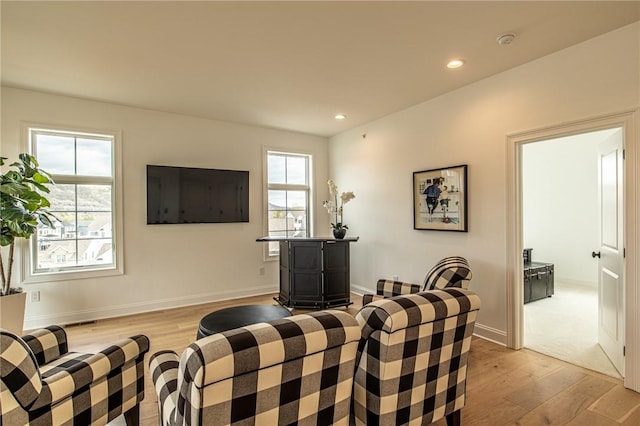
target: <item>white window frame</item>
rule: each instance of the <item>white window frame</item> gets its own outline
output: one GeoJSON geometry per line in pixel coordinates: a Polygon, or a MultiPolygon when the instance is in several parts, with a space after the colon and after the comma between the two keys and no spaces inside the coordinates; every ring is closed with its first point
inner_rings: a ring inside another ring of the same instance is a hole
{"type": "Polygon", "coordinates": [[[50,132],[80,136],[103,138],[107,137],[113,139],[112,152],[112,178],[104,179],[95,177],[69,176],[59,176],[60,181],[56,181],[56,175],[52,176],[55,182],[64,183],[103,183],[107,180],[111,182],[112,188],[111,194],[112,215],[113,264],[91,266],[74,269],[68,269],[57,271],[35,272],[33,266],[37,248],[36,239],[32,237],[27,244],[22,245],[22,284],[93,278],[120,275],[124,274],[123,210],[122,191],[123,185],[122,180],[121,131],[92,129],[36,123],[22,123],[22,136],[24,151],[32,153],[37,159],[37,154],[34,150],[31,138],[34,131],[42,133],[50,132]]]}
{"type": "MultiPolygon", "coordinates": [[[[303,190],[307,191],[307,203],[306,228],[309,236],[313,235],[313,212],[315,211],[313,202],[314,198],[313,184],[314,180],[314,154],[301,150],[288,149],[269,147],[264,146],[263,149],[263,201],[263,228],[265,237],[269,235],[269,212],[268,208],[269,202],[269,198],[268,194],[269,190],[303,190]],[[307,179],[307,185],[293,184],[269,184],[268,179],[268,156],[271,154],[278,154],[294,156],[304,156],[308,158],[307,179]]],[[[279,253],[270,252],[268,243],[264,245],[264,259],[274,261],[279,258],[279,253]]]]}

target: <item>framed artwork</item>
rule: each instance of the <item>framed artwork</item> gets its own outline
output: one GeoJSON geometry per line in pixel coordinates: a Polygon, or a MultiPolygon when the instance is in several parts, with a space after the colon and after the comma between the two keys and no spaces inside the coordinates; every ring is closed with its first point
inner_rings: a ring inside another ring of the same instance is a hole
{"type": "Polygon", "coordinates": [[[458,166],[413,172],[414,223],[414,230],[431,230],[467,232],[467,164],[458,166]]]}

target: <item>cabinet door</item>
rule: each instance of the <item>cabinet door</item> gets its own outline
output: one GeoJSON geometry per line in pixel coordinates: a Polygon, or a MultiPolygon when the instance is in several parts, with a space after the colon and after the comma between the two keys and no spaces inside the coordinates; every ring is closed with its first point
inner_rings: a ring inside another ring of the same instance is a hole
{"type": "Polygon", "coordinates": [[[291,285],[289,269],[290,250],[288,241],[279,241],[279,258],[280,298],[280,302],[287,306],[290,304],[291,290],[291,285]]]}
{"type": "Polygon", "coordinates": [[[325,302],[332,303],[330,302],[338,303],[348,301],[350,297],[349,242],[340,242],[328,241],[323,244],[323,258],[325,302]]]}
{"type": "Polygon", "coordinates": [[[291,298],[293,303],[302,302],[322,302],[322,246],[320,242],[291,242],[290,245],[291,252],[289,265],[291,281],[291,298]]]}

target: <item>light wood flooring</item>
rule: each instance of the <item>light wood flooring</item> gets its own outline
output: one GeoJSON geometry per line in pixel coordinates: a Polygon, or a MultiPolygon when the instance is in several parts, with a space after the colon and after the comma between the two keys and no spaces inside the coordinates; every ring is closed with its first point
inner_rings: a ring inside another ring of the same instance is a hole
{"type": "MultiPolygon", "coordinates": [[[[474,338],[471,348],[467,384],[467,403],[462,412],[462,425],[574,425],[579,426],[640,425],[640,394],[625,389],[620,380],[563,362],[528,350],[514,351],[479,338],[474,338]]],[[[119,339],[138,334],[145,334],[150,338],[151,346],[150,353],[167,349],[181,353],[195,338],[199,321],[205,315],[217,309],[245,304],[272,304],[272,294],[247,298],[96,321],[92,323],[66,327],[71,351],[96,351],[119,339]]],[[[145,398],[141,405],[141,424],[146,425],[157,425],[157,400],[148,371],[145,378],[145,398]]],[[[362,304],[360,298],[354,294],[354,304],[346,310],[354,315],[362,304]]],[[[447,423],[442,420],[435,425],[443,426],[447,423]]],[[[148,358],[144,365],[148,370],[148,358]]]]}

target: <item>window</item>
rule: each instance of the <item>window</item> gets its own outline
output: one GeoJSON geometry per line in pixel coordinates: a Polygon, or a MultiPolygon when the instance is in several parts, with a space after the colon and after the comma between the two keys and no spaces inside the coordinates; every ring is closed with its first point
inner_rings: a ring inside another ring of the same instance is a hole
{"type": "Polygon", "coordinates": [[[50,210],[58,219],[52,228],[41,225],[31,241],[28,259],[27,281],[34,281],[76,278],[122,273],[122,260],[118,253],[121,230],[119,192],[116,175],[117,134],[100,134],[36,128],[28,128],[30,150],[39,162],[40,167],[52,175],[55,185],[50,186],[51,192],[46,195],[51,204],[50,210]]]}
{"type": "MultiPolygon", "coordinates": [[[[303,154],[267,151],[267,210],[268,236],[277,237],[308,237],[310,233],[310,185],[311,156],[303,154]]],[[[268,246],[268,256],[277,256],[279,251],[277,242],[271,242],[268,246]]]]}

